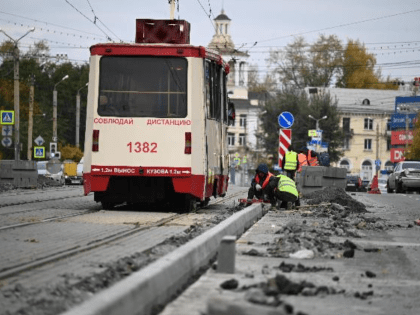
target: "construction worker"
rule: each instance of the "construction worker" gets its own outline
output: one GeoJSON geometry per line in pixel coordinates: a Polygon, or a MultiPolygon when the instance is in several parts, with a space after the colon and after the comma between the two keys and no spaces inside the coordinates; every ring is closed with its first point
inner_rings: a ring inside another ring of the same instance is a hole
{"type": "Polygon", "coordinates": [[[251,186],[248,192],[248,195],[247,202],[252,202],[252,200],[254,196],[258,199],[263,199],[264,197],[264,193],[269,182],[270,178],[274,176],[273,174],[269,172],[268,167],[266,164],[261,164],[257,167],[256,172],[256,174],[251,183],[251,186]]]}
{"type": "Polygon", "coordinates": [[[299,166],[298,155],[293,149],[292,145],[290,145],[288,149],[288,151],[285,155],[282,162],[282,169],[286,172],[286,176],[294,180],[296,171],[297,170],[299,166]]]}
{"type": "Polygon", "coordinates": [[[301,172],[303,166],[307,166],[309,165],[308,161],[307,152],[308,151],[306,147],[302,147],[299,149],[298,160],[298,165],[297,172],[301,172]]]}
{"type": "Polygon", "coordinates": [[[318,158],[318,154],[316,152],[312,150],[308,150],[307,157],[309,166],[319,166],[318,158]]]}
{"type": "Polygon", "coordinates": [[[293,204],[300,205],[299,198],[299,194],[294,181],[287,176],[283,175],[279,175],[271,178],[268,186],[270,198],[275,197],[280,204],[280,208],[284,208],[291,209],[293,204]]]}

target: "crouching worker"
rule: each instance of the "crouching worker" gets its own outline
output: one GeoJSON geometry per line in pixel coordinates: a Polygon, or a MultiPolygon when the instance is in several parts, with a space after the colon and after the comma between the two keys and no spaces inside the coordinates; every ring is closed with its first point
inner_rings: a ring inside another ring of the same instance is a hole
{"type": "Polygon", "coordinates": [[[264,199],[264,194],[266,193],[268,184],[270,179],[274,177],[274,175],[273,174],[269,172],[268,167],[266,164],[260,164],[256,170],[256,174],[254,178],[252,179],[251,186],[248,192],[247,203],[251,202],[254,197],[254,196],[258,199],[264,199]]]}
{"type": "Polygon", "coordinates": [[[294,181],[288,177],[284,175],[280,175],[271,178],[267,188],[273,192],[269,194],[271,198],[275,197],[280,204],[280,208],[284,208],[291,209],[292,205],[300,206],[299,194],[294,181]]]}

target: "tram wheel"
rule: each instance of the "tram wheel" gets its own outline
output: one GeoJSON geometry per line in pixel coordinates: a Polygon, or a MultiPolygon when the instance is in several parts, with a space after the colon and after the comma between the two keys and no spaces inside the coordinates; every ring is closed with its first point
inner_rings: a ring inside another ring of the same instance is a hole
{"type": "Polygon", "coordinates": [[[209,204],[210,198],[206,197],[204,201],[200,201],[200,207],[205,207],[209,204]]]}

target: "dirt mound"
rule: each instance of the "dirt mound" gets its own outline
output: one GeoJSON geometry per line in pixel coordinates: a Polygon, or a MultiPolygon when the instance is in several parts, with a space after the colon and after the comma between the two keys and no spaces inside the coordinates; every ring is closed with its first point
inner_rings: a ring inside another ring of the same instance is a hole
{"type": "Polygon", "coordinates": [[[367,212],[366,207],[364,204],[354,199],[346,193],[344,189],[340,188],[334,188],[328,187],[321,190],[315,191],[311,193],[305,195],[302,199],[306,201],[307,204],[312,205],[329,202],[330,203],[336,203],[346,207],[349,211],[354,212],[362,213],[363,212],[367,212]]]}

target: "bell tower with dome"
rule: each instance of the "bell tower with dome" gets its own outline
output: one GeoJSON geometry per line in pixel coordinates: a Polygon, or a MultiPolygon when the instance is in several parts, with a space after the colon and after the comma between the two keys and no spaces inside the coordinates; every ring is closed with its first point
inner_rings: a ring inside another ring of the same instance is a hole
{"type": "Polygon", "coordinates": [[[221,12],[214,20],[215,28],[215,33],[211,41],[208,45],[208,48],[218,51],[222,56],[225,61],[229,63],[230,71],[228,77],[227,88],[234,94],[230,96],[231,98],[248,99],[248,69],[247,60],[249,56],[247,53],[236,50],[230,34],[231,20],[225,13],[223,8],[221,12]]]}

